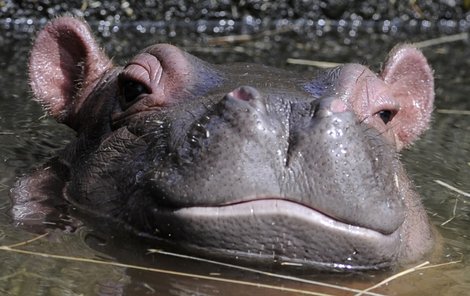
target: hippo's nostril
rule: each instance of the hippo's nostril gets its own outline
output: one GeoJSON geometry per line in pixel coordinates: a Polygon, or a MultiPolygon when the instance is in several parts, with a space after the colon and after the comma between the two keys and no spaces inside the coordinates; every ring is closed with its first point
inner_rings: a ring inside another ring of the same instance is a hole
{"type": "Polygon", "coordinates": [[[325,98],[320,101],[315,107],[315,109],[314,116],[318,118],[325,118],[330,116],[334,114],[335,113],[339,113],[347,111],[347,107],[345,103],[341,100],[337,98],[325,98]]]}
{"type": "Polygon", "coordinates": [[[223,112],[232,112],[233,114],[242,112],[243,113],[247,112],[253,114],[267,114],[267,105],[266,98],[258,90],[253,87],[249,86],[240,86],[228,93],[224,96],[223,105],[223,112]]]}
{"type": "Polygon", "coordinates": [[[347,111],[347,107],[345,103],[342,100],[338,99],[334,99],[330,101],[330,108],[331,112],[335,113],[339,113],[347,111]]]}
{"type": "Polygon", "coordinates": [[[331,116],[333,114],[330,110],[323,108],[317,108],[316,112],[315,112],[314,116],[318,118],[325,118],[331,116]]]}
{"type": "Polygon", "coordinates": [[[248,86],[241,86],[226,95],[230,98],[237,99],[245,101],[250,101],[255,99],[260,98],[260,94],[255,88],[248,86]]]}

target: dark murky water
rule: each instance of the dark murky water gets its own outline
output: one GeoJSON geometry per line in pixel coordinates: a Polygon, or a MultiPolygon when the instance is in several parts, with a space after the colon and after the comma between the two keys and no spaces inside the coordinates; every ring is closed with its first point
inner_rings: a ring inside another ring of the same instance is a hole
{"type": "MultiPolygon", "coordinates": [[[[403,159],[423,198],[429,214],[444,241],[444,251],[430,262],[435,265],[461,259],[460,263],[417,271],[373,291],[389,295],[465,295],[470,293],[470,198],[437,184],[435,180],[440,180],[470,193],[470,114],[447,114],[446,110],[470,110],[470,42],[464,41],[426,47],[423,51],[435,69],[436,83],[436,110],[432,127],[416,146],[403,154],[403,159]]],[[[5,295],[277,295],[300,295],[292,291],[280,291],[268,287],[243,285],[187,276],[86,262],[80,262],[62,258],[49,258],[0,249],[0,294],[5,295]]],[[[135,30],[121,31],[101,39],[106,49],[119,62],[134,54],[138,49],[155,42],[172,42],[207,60],[220,63],[231,61],[257,62],[294,69],[306,73],[314,69],[286,63],[288,57],[337,62],[351,61],[370,64],[373,68],[378,68],[386,53],[395,43],[421,41],[432,36],[407,36],[360,33],[352,37],[342,33],[332,33],[319,37],[289,31],[276,34],[259,35],[252,40],[231,44],[191,34],[160,32],[142,34],[135,30]]],[[[41,108],[33,102],[27,84],[27,58],[31,36],[0,37],[0,245],[9,245],[30,239],[36,235],[12,226],[8,212],[9,190],[16,178],[42,163],[64,145],[74,134],[43,115],[41,108]]],[[[104,241],[90,229],[84,227],[72,233],[51,229],[49,236],[20,248],[37,252],[120,262],[161,269],[244,281],[310,291],[311,295],[322,292],[332,295],[354,295],[354,293],[283,279],[278,279],[254,273],[162,255],[136,254],[133,242],[122,239],[104,241]]],[[[304,274],[300,271],[295,274],[307,279],[332,283],[363,289],[379,282],[396,271],[349,275],[304,274]]]]}

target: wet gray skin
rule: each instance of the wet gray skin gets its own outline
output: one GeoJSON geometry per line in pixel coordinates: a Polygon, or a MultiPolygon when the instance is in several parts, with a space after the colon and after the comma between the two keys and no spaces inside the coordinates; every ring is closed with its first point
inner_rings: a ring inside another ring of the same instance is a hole
{"type": "Polygon", "coordinates": [[[398,46],[391,51],[381,72],[377,74],[359,64],[347,64],[309,77],[260,65],[243,64],[211,65],[171,45],[161,44],[144,49],[123,67],[115,66],[99,48],[86,25],[79,20],[65,17],[51,23],[38,35],[31,54],[30,75],[33,92],[51,116],[75,129],[77,137],[60,155],[29,176],[21,178],[12,192],[14,219],[23,223],[38,223],[54,211],[51,199],[66,200],[81,210],[123,224],[142,236],[161,239],[180,245],[190,252],[213,258],[237,258],[256,263],[293,262],[316,268],[337,269],[376,269],[419,260],[432,249],[433,235],[424,210],[399,160],[398,152],[413,142],[428,126],[434,98],[432,71],[421,53],[408,45],[398,46]]]}

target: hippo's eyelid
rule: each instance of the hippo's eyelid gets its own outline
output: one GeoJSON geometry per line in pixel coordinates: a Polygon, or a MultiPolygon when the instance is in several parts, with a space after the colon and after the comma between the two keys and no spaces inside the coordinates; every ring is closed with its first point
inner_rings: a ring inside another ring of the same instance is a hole
{"type": "Polygon", "coordinates": [[[146,95],[151,94],[151,90],[146,83],[142,83],[139,79],[135,79],[130,77],[124,73],[120,73],[118,77],[118,81],[120,92],[120,103],[123,110],[127,109],[132,105],[139,101],[146,95]]]}
{"type": "Polygon", "coordinates": [[[148,82],[144,76],[145,75],[136,76],[138,75],[132,75],[126,72],[122,72],[118,74],[118,84],[120,88],[126,83],[130,81],[140,84],[145,87],[146,90],[148,94],[152,93],[152,89],[151,88],[148,84],[148,82]]]}

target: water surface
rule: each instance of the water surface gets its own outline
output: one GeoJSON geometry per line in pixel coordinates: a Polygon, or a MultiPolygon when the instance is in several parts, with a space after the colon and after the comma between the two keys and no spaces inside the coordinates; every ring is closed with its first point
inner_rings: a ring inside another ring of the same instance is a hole
{"type": "MultiPolygon", "coordinates": [[[[393,281],[373,292],[392,295],[464,295],[470,292],[470,198],[444,187],[434,180],[439,180],[470,193],[470,115],[451,111],[470,110],[470,60],[468,56],[470,45],[468,40],[422,48],[436,72],[436,109],[431,128],[413,148],[403,153],[403,160],[423,199],[432,222],[442,237],[444,247],[441,253],[431,260],[431,265],[459,260],[460,263],[418,271],[393,281]]],[[[276,33],[261,34],[240,42],[230,43],[206,35],[164,30],[151,32],[147,30],[129,28],[115,32],[108,32],[100,41],[117,62],[126,60],[139,49],[156,42],[168,42],[182,47],[194,54],[214,63],[223,63],[237,61],[262,63],[295,70],[305,75],[313,74],[314,68],[288,64],[287,58],[296,58],[335,62],[352,62],[367,63],[374,69],[378,69],[386,54],[396,43],[421,41],[435,36],[427,35],[405,36],[358,32],[354,34],[332,32],[319,37],[317,33],[301,34],[288,30],[276,33]]],[[[273,290],[267,287],[257,287],[152,271],[86,262],[80,262],[62,258],[49,258],[0,250],[0,295],[11,295],[54,295],[76,294],[91,295],[299,295],[294,292],[273,290]]],[[[33,238],[36,234],[14,226],[9,215],[9,189],[17,178],[43,163],[74,136],[73,132],[46,117],[38,104],[32,101],[27,81],[27,57],[33,35],[2,33],[0,44],[0,245],[10,245],[33,238]]],[[[276,278],[245,271],[163,255],[153,255],[141,250],[134,241],[121,238],[104,239],[93,229],[85,226],[78,229],[62,229],[50,228],[48,236],[20,248],[37,252],[119,262],[167,270],[246,281],[338,295],[353,295],[354,293],[276,278]]],[[[306,273],[299,269],[293,275],[307,279],[339,284],[364,289],[401,270],[347,275],[306,273]]]]}

